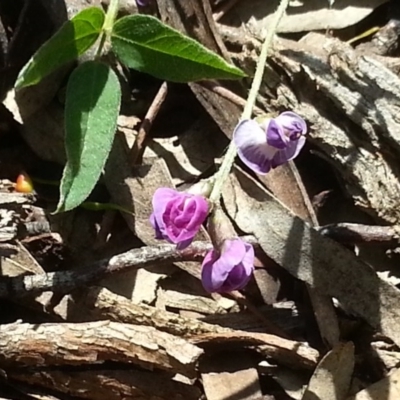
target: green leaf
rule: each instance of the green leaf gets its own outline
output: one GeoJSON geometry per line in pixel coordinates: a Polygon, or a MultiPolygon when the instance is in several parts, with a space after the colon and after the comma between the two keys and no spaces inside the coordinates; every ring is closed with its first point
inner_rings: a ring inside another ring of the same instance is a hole
{"type": "Polygon", "coordinates": [[[116,130],[121,98],[121,90],[118,78],[115,73],[108,65],[94,61],[89,61],[81,65],[72,73],[67,85],[65,112],[66,146],[67,160],[60,187],[60,198],[56,212],[70,210],[82,203],[89,195],[99,178],[110,151],[116,130]]]}
{"type": "Polygon", "coordinates": [[[105,17],[104,13],[100,8],[92,7],[84,10],[79,13],[69,21],[65,22],[63,26],[46,42],[37,51],[20,72],[15,85],[16,89],[36,84],[46,76],[66,63],[75,59],[81,55],[95,43],[101,32],[105,17]]]}
{"type": "Polygon", "coordinates": [[[147,73],[164,80],[179,82],[186,82],[207,79],[236,79],[246,76],[241,70],[228,63],[222,58],[194,40],[167,26],[157,19],[151,16],[138,14],[121,18],[115,23],[111,36],[112,49],[122,62],[129,67],[147,73]]]}

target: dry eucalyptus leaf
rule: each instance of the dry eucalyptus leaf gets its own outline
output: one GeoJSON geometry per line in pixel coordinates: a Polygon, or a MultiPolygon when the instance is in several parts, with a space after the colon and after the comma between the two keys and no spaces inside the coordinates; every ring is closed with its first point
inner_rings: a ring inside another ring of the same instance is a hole
{"type": "Polygon", "coordinates": [[[352,342],[339,344],[325,355],[320,362],[317,367],[301,400],[313,400],[317,399],[332,400],[344,400],[348,392],[352,376],[354,365],[354,346],[352,342]]]}
{"type": "Polygon", "coordinates": [[[276,262],[297,278],[337,299],[346,311],[364,318],[372,327],[379,329],[400,346],[400,291],[380,278],[372,268],[359,259],[350,251],[339,244],[321,235],[302,220],[296,217],[260,185],[245,173],[236,168],[223,190],[223,197],[228,213],[242,231],[253,235],[257,238],[262,249],[276,262]]]}
{"type": "Polygon", "coordinates": [[[274,369],[271,376],[273,380],[274,379],[282,388],[288,396],[294,400],[301,400],[303,394],[306,387],[306,382],[303,375],[299,374],[298,371],[294,371],[291,369],[280,366],[274,369]]]}
{"type": "MultiPolygon", "coordinates": [[[[287,9],[287,13],[279,24],[277,32],[287,33],[318,30],[335,29],[341,29],[355,24],[367,16],[377,7],[388,0],[338,0],[329,8],[326,0],[305,0],[307,1],[297,2],[287,9]]],[[[258,38],[264,37],[263,30],[270,25],[273,18],[273,14],[279,4],[278,0],[271,1],[259,0],[253,0],[250,7],[248,1],[240,1],[222,21],[225,24],[235,26],[244,25],[245,29],[258,38]]]]}
{"type": "Polygon", "coordinates": [[[396,400],[400,399],[400,369],[396,369],[392,374],[388,376],[365,389],[357,393],[354,397],[348,398],[348,400],[396,400]]]}

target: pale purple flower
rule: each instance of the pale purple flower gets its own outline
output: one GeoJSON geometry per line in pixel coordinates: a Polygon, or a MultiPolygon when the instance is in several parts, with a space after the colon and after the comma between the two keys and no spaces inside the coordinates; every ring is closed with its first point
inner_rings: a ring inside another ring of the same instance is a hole
{"type": "Polygon", "coordinates": [[[150,217],[150,221],[156,233],[156,238],[168,240],[169,242],[177,244],[177,249],[181,250],[190,244],[208,215],[208,201],[202,196],[181,192],[168,188],[160,188],[155,191],[152,199],[153,211],[150,217]]]}
{"type": "Polygon", "coordinates": [[[209,292],[228,292],[242,289],[249,281],[254,270],[254,251],[253,246],[245,242],[238,238],[231,240],[225,240],[220,252],[214,249],[207,253],[202,264],[202,282],[205,289],[209,292]]]}
{"type": "Polygon", "coordinates": [[[148,5],[149,1],[150,0],[136,0],[136,3],[138,7],[146,7],[148,5]]]}
{"type": "Polygon", "coordinates": [[[242,120],[236,127],[233,134],[233,140],[237,148],[239,156],[243,163],[258,174],[267,174],[271,169],[283,164],[288,161],[294,159],[299,153],[305,143],[305,135],[307,131],[307,127],[305,121],[294,112],[284,112],[277,117],[272,119],[268,119],[260,125],[254,120],[242,120]]]}

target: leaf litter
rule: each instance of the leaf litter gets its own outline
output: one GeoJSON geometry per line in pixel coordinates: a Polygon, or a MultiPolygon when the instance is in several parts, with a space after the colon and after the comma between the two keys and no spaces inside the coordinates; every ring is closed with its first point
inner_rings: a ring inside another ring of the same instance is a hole
{"type": "MultiPolygon", "coordinates": [[[[398,213],[399,175],[395,160],[398,152],[396,100],[400,94],[397,44],[383,50],[374,38],[387,34],[387,26],[395,20],[397,5],[389,1],[352,2],[346,10],[338,0],[329,5],[295,1],[279,31],[295,35],[276,39],[257,104],[271,114],[291,109],[307,120],[310,138],[300,158],[259,177],[235,166],[223,191],[223,210],[240,236],[246,236],[256,248],[256,274],[244,290],[221,295],[205,293],[200,281],[200,262],[211,246],[206,229],[201,230],[192,246],[177,254],[173,246],[156,241],[149,220],[152,196],[157,187],[186,188],[213,174],[242,111],[237,98],[193,82],[181,99],[181,84],[168,83],[168,94],[154,113],[144,141],[144,157],[140,165],[132,163],[132,142],[161,82],[132,72],[119,76],[123,93],[121,115],[125,116],[114,139],[113,148],[100,181],[93,193],[94,201],[112,202],[132,213],[75,209],[62,216],[50,215],[58,200],[50,188],[35,183],[35,178],[60,179],[57,167],[49,167],[48,160],[63,163],[63,119],[54,110],[64,105],[53,89],[63,84],[59,75],[49,75],[43,95],[47,104],[20,102],[11,91],[3,104],[20,124],[17,131],[6,123],[0,132],[0,140],[14,134],[18,139],[8,145],[0,143],[0,162],[8,151],[15,153],[14,163],[1,163],[0,217],[1,295],[4,312],[0,327],[0,355],[5,376],[1,397],[116,399],[260,399],[398,399],[399,335],[398,213]],[[43,206],[51,231],[68,252],[58,253],[55,240],[46,242],[40,229],[27,236],[22,227],[38,218],[32,209],[43,206]],[[28,167],[34,179],[35,196],[17,195],[9,182],[28,167]],[[364,226],[389,227],[390,241],[375,234],[373,245],[366,238],[364,226]],[[382,26],[376,34],[351,45],[344,43],[371,27],[375,18],[382,26]],[[353,235],[329,237],[334,225],[352,222],[353,235]],[[24,165],[24,137],[33,151],[33,165],[24,165]],[[327,193],[318,208],[313,208],[312,197],[327,193]],[[53,125],[53,130],[39,122],[45,112],[53,125]],[[308,32],[328,28],[332,37],[308,32]],[[180,112],[184,103],[197,105],[180,112]],[[43,141],[43,129],[50,139],[43,141]],[[48,245],[35,247],[34,242],[48,245]]],[[[191,2],[178,13],[176,0],[155,1],[162,19],[252,75],[259,47],[260,29],[273,10],[254,0],[254,9],[240,0],[225,8],[227,1],[191,2]],[[188,16],[202,22],[196,31],[188,16]],[[215,23],[212,14],[224,10],[215,23]]],[[[248,86],[226,81],[223,87],[243,100],[248,86]]],[[[25,99],[36,95],[33,87],[25,90],[25,99]]],[[[13,41],[8,51],[24,48],[13,41]]],[[[30,16],[28,8],[20,21],[30,16]]],[[[26,37],[17,37],[22,45],[26,37]]]]}

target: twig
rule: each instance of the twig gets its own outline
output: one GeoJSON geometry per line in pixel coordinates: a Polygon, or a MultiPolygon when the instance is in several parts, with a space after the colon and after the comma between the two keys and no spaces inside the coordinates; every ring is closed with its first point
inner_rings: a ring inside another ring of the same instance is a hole
{"type": "Polygon", "coordinates": [[[141,159],[142,159],[145,148],[145,144],[147,136],[156,117],[168,93],[168,89],[167,82],[164,82],[159,89],[141,124],[130,154],[131,160],[131,164],[134,166],[141,163],[141,159]]]}
{"type": "MultiPolygon", "coordinates": [[[[105,259],[99,261],[89,266],[67,271],[49,272],[51,273],[13,277],[0,277],[0,298],[12,298],[41,293],[45,291],[52,291],[55,293],[70,293],[78,288],[92,284],[109,275],[126,271],[135,268],[141,268],[157,264],[169,263],[185,261],[200,261],[206,252],[212,249],[212,243],[197,241],[183,251],[177,251],[175,245],[171,244],[163,244],[156,246],[148,246],[137,249],[133,249],[124,253],[105,259]]],[[[251,236],[242,238],[252,245],[256,243],[255,238],[251,236]]]]}
{"type": "MultiPolygon", "coordinates": [[[[228,89],[222,86],[218,82],[210,81],[200,81],[199,84],[205,88],[225,98],[235,104],[241,107],[244,107],[246,103],[246,100],[234,93],[228,89]]],[[[253,112],[258,115],[265,114],[263,110],[257,106],[254,106],[253,112]]]]}
{"type": "Polygon", "coordinates": [[[213,14],[214,20],[217,21],[219,21],[232,7],[240,0],[228,0],[228,1],[224,3],[218,11],[213,14]]]}
{"type": "Polygon", "coordinates": [[[322,235],[327,236],[341,243],[350,244],[386,244],[386,245],[399,243],[399,228],[388,226],[375,226],[352,223],[338,223],[336,224],[331,224],[319,227],[317,229],[322,235]]]}

